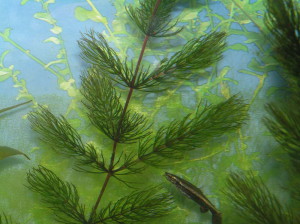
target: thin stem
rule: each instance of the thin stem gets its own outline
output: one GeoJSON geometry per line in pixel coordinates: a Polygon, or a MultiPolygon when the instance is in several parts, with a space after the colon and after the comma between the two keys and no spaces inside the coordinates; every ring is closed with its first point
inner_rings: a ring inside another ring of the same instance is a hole
{"type": "Polygon", "coordinates": [[[108,25],[107,19],[104,17],[102,15],[97,9],[94,4],[93,4],[91,0],[86,0],[86,1],[90,6],[95,13],[99,15],[98,16],[104,20],[102,23],[103,23],[105,27],[108,31],[111,37],[112,36],[115,40],[115,37],[113,33],[108,25]]]}
{"type": "Polygon", "coordinates": [[[92,220],[98,207],[104,193],[106,189],[108,183],[111,176],[111,173],[108,173],[105,180],[103,185],[100,191],[99,195],[91,213],[89,220],[90,221],[92,220]]]}
{"type": "Polygon", "coordinates": [[[148,40],[149,40],[149,36],[147,34],[144,39],[142,47],[139,58],[137,64],[134,74],[133,78],[131,82],[131,86],[134,86],[134,83],[136,79],[141,63],[144,53],[148,40]]]}
{"type": "Polygon", "coordinates": [[[232,0],[233,4],[237,6],[248,19],[254,23],[252,24],[256,24],[255,25],[260,31],[264,36],[266,36],[265,32],[263,30],[259,25],[259,24],[255,22],[255,21],[242,7],[234,0],[232,0]]]}
{"type": "MultiPolygon", "coordinates": [[[[114,171],[114,164],[116,152],[118,141],[118,139],[114,140],[114,141],[112,154],[108,172],[104,183],[100,191],[99,195],[91,213],[90,217],[90,221],[93,218],[100,203],[103,195],[105,191],[110,178],[113,175],[114,171]]],[[[144,39],[143,43],[139,57],[133,77],[131,82],[132,86],[133,86],[140,68],[141,64],[149,37],[147,34],[144,39]]],[[[118,137],[120,133],[122,124],[129,105],[133,92],[134,89],[131,87],[129,90],[125,104],[122,113],[119,123],[118,122],[117,137],[118,137]]],[[[153,10],[152,17],[153,17],[157,11],[159,5],[161,1],[162,0],[157,0],[154,11],[153,10]]]]}
{"type": "Polygon", "coordinates": [[[52,73],[57,76],[60,76],[60,74],[54,70],[50,68],[42,61],[30,53],[30,51],[25,49],[11,39],[6,37],[0,33],[0,35],[4,40],[5,41],[9,42],[11,44],[19,50],[24,53],[33,60],[37,62],[39,64],[43,66],[44,68],[52,73]]]}
{"type": "Polygon", "coordinates": [[[155,7],[153,11],[151,20],[152,20],[157,11],[159,6],[161,2],[161,0],[157,0],[155,7]]]}
{"type": "MultiPolygon", "coordinates": [[[[71,68],[69,62],[67,53],[64,41],[60,32],[58,35],[57,33],[57,37],[59,40],[59,42],[61,46],[61,50],[63,50],[64,60],[64,64],[65,64],[68,71],[68,73],[73,79],[73,73],[72,75],[71,68]]],[[[52,16],[49,10],[48,5],[45,5],[44,1],[43,3],[42,1],[42,5],[44,9],[47,13],[48,14],[52,17],[52,16]]],[[[57,26],[57,24],[56,19],[54,23],[53,21],[53,25],[56,26],[57,26]]]]}
{"type": "Polygon", "coordinates": [[[30,100],[25,102],[9,107],[5,108],[0,110],[0,113],[3,113],[4,112],[18,107],[28,103],[32,101],[33,100],[30,100]]]}

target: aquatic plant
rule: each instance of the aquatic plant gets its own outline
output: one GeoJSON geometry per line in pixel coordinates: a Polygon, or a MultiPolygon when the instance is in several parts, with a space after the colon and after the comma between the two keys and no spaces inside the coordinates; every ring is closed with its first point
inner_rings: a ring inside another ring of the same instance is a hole
{"type": "Polygon", "coordinates": [[[29,119],[34,130],[41,134],[41,139],[57,151],[74,158],[76,162],[76,169],[87,173],[105,174],[105,179],[95,203],[91,205],[82,205],[77,188],[73,184],[61,180],[55,173],[43,166],[35,167],[28,173],[27,178],[30,189],[41,194],[44,203],[48,205],[54,212],[57,221],[63,223],[131,223],[138,222],[168,214],[174,206],[172,196],[158,187],[150,187],[143,186],[142,190],[134,192],[116,201],[100,206],[104,194],[109,188],[109,183],[112,177],[130,187],[133,185],[125,179],[128,174],[139,174],[149,165],[160,167],[169,165],[183,158],[185,152],[203,147],[207,143],[229,131],[237,130],[243,123],[247,115],[247,105],[236,95],[216,105],[205,104],[201,102],[194,113],[186,115],[181,119],[176,119],[154,131],[146,116],[134,111],[129,105],[135,91],[155,92],[173,88],[179,80],[188,79],[190,71],[206,68],[221,59],[221,53],[225,46],[224,42],[225,32],[216,32],[190,40],[183,46],[181,50],[169,58],[163,58],[155,69],[141,65],[148,41],[152,38],[173,36],[179,33],[183,28],[177,28],[177,22],[170,19],[170,15],[176,1],[149,0],[140,2],[140,7],[127,6],[127,11],[130,17],[145,36],[137,63],[122,61],[115,50],[110,47],[104,36],[92,30],[83,36],[79,43],[82,50],[82,57],[91,67],[81,76],[83,103],[91,123],[94,126],[113,142],[110,155],[103,151],[93,142],[85,143],[80,135],[64,116],[57,117],[45,107],[40,107],[38,111],[31,113],[29,119]],[[129,90],[123,105],[123,97],[119,92],[120,88],[129,90]],[[87,207],[91,207],[91,211],[87,213],[87,207]]]}
{"type": "Polygon", "coordinates": [[[229,177],[227,181],[228,189],[229,189],[226,193],[228,197],[232,202],[237,210],[240,216],[249,223],[264,224],[279,224],[283,223],[290,224],[295,224],[300,222],[299,217],[293,214],[291,210],[282,205],[282,203],[275,194],[271,193],[269,189],[260,177],[256,177],[252,172],[246,173],[238,173],[232,172],[229,177]]]}
{"type": "Polygon", "coordinates": [[[300,14],[299,9],[298,2],[294,0],[281,0],[277,1],[273,0],[266,0],[266,6],[268,11],[265,17],[265,22],[267,27],[272,35],[270,41],[273,49],[274,55],[276,59],[284,69],[284,76],[292,88],[296,83],[296,88],[300,88],[299,80],[300,80],[299,70],[300,52],[300,38],[299,34],[300,28],[300,23],[299,18],[300,14]]]}
{"type": "Polygon", "coordinates": [[[11,218],[12,217],[7,216],[4,212],[3,214],[0,214],[0,224],[14,224],[14,223],[11,218]]]}
{"type": "MultiPolygon", "coordinates": [[[[299,35],[300,29],[300,11],[296,1],[292,0],[266,0],[267,12],[265,18],[265,22],[271,34],[270,41],[274,56],[280,65],[284,68],[283,73],[289,87],[287,95],[289,99],[285,102],[277,103],[271,103],[266,106],[269,115],[263,121],[273,136],[289,156],[291,162],[281,166],[290,171],[291,181],[291,186],[287,187],[294,200],[300,201],[299,181],[300,169],[300,131],[299,127],[300,119],[299,105],[300,101],[300,85],[299,67],[300,47],[300,39],[299,35]]],[[[296,209],[287,208],[269,188],[265,184],[263,180],[251,172],[247,174],[239,173],[232,173],[228,179],[228,189],[227,194],[229,199],[231,199],[235,207],[240,211],[243,218],[248,221],[261,224],[278,223],[300,223],[300,216],[296,209]]]]}
{"type": "Polygon", "coordinates": [[[276,103],[271,103],[266,106],[269,116],[265,118],[264,122],[267,127],[275,139],[281,146],[289,156],[292,166],[290,173],[292,179],[291,182],[291,186],[289,189],[293,198],[300,202],[300,191],[299,187],[300,181],[300,108],[300,77],[299,73],[300,45],[300,19],[300,9],[298,3],[293,0],[283,0],[275,2],[271,0],[267,0],[268,13],[266,17],[266,23],[270,31],[274,37],[271,41],[272,47],[275,53],[275,57],[280,65],[284,68],[283,73],[289,87],[287,95],[288,100],[282,100],[276,103]]]}
{"type": "MultiPolygon", "coordinates": [[[[25,154],[13,148],[6,146],[0,146],[0,160],[6,158],[10,156],[18,155],[22,155],[29,159],[29,157],[25,154]]],[[[13,109],[21,106],[25,104],[27,104],[32,101],[28,101],[23,103],[22,103],[12,106],[6,108],[0,109],[0,114],[13,109]]]]}
{"type": "Polygon", "coordinates": [[[270,115],[265,121],[266,125],[276,139],[289,154],[298,172],[300,172],[300,130],[299,126],[300,120],[299,104],[300,100],[300,77],[299,73],[300,49],[300,20],[300,10],[296,2],[292,0],[281,0],[276,2],[269,0],[267,2],[268,13],[266,17],[266,23],[270,31],[273,35],[273,39],[271,39],[272,48],[274,49],[275,57],[280,64],[284,69],[283,73],[289,85],[289,102],[287,103],[281,102],[281,105],[275,104],[268,104],[267,109],[270,115]]]}

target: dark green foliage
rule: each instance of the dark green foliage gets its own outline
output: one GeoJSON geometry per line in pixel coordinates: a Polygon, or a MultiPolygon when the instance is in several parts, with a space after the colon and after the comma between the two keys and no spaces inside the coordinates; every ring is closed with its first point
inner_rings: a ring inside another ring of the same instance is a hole
{"type": "Polygon", "coordinates": [[[147,190],[133,193],[121,199],[114,203],[109,203],[97,216],[95,223],[109,224],[120,223],[142,223],[146,221],[150,218],[157,218],[165,215],[169,213],[173,208],[173,201],[172,196],[168,193],[160,192],[160,187],[154,187],[147,190]]]}
{"type": "Polygon", "coordinates": [[[264,121],[269,130],[280,145],[287,151],[294,166],[294,171],[296,172],[290,174],[294,179],[290,185],[294,186],[290,189],[295,199],[299,201],[300,197],[299,179],[300,169],[300,131],[299,127],[300,119],[300,114],[299,110],[300,102],[300,75],[299,71],[300,65],[300,14],[299,3],[294,0],[266,0],[267,13],[265,18],[265,22],[272,35],[271,43],[275,53],[275,57],[280,64],[284,68],[285,76],[290,87],[289,94],[287,102],[274,103],[267,105],[267,110],[269,115],[264,121]]]}
{"type": "Polygon", "coordinates": [[[80,47],[82,51],[81,55],[84,60],[95,68],[94,72],[97,71],[99,76],[107,75],[113,80],[126,87],[130,87],[131,85],[133,74],[133,66],[128,67],[126,63],[121,62],[115,50],[110,47],[105,39],[102,35],[91,30],[90,32],[83,35],[81,40],[78,42],[80,47]]]}
{"type": "Polygon", "coordinates": [[[169,59],[166,58],[161,61],[159,65],[155,70],[150,73],[140,73],[137,77],[136,81],[135,88],[148,91],[153,91],[153,89],[148,87],[160,85],[163,83],[176,83],[176,80],[186,78],[193,70],[198,69],[204,69],[210,66],[214,63],[222,59],[222,52],[225,46],[224,40],[227,35],[223,32],[214,32],[207,35],[202,36],[198,38],[193,39],[186,43],[181,50],[176,53],[169,59]]]}
{"type": "Polygon", "coordinates": [[[265,17],[265,22],[268,28],[272,35],[271,42],[273,48],[275,52],[275,57],[278,61],[286,70],[290,74],[286,76],[292,83],[292,78],[296,78],[296,82],[299,88],[300,86],[300,75],[299,71],[300,51],[300,13],[297,1],[291,0],[266,0],[267,13],[265,17]]]}
{"type": "Polygon", "coordinates": [[[170,19],[170,15],[175,5],[176,0],[170,0],[166,1],[164,0],[160,1],[154,0],[147,0],[143,1],[139,1],[141,7],[135,8],[131,5],[125,8],[129,15],[134,22],[145,35],[153,37],[166,37],[170,36],[175,35],[180,32],[183,28],[180,28],[172,32],[173,28],[174,30],[178,22],[172,22],[170,19]],[[158,8],[158,4],[160,4],[159,6],[158,8]]]}
{"type": "Polygon", "coordinates": [[[267,105],[267,110],[271,116],[265,119],[265,123],[268,128],[274,137],[283,147],[289,154],[298,172],[300,173],[300,128],[299,130],[300,116],[299,107],[300,99],[299,95],[300,91],[300,75],[299,71],[300,65],[299,63],[300,59],[300,11],[298,7],[298,3],[293,0],[266,0],[268,12],[265,20],[266,24],[273,36],[272,45],[276,53],[275,57],[281,65],[285,68],[287,81],[292,88],[291,94],[295,96],[289,97],[289,103],[284,102],[280,105],[272,104],[267,105]],[[296,82],[296,87],[294,84],[296,82]]]}
{"type": "Polygon", "coordinates": [[[222,59],[222,51],[224,50],[225,44],[224,39],[225,41],[226,33],[224,32],[212,32],[210,34],[193,39],[188,42],[183,46],[182,50],[176,53],[168,60],[164,60],[159,69],[161,73],[162,72],[166,73],[171,70],[180,73],[196,69],[202,69],[206,68],[210,66],[214,63],[222,59]]]}
{"type": "Polygon", "coordinates": [[[263,182],[261,178],[255,177],[253,173],[249,172],[248,174],[235,173],[231,173],[227,181],[228,190],[226,193],[229,199],[233,204],[237,211],[236,213],[243,217],[247,223],[264,224],[296,224],[300,222],[299,217],[295,218],[292,212],[284,207],[276,196],[270,192],[267,186],[263,182]]]}
{"type": "Polygon", "coordinates": [[[204,145],[214,138],[218,137],[229,131],[235,130],[241,127],[247,116],[247,105],[243,103],[243,101],[236,96],[234,96],[229,99],[216,105],[205,106],[202,110],[200,106],[199,107],[193,118],[191,114],[187,115],[184,119],[172,121],[169,125],[161,127],[157,132],[153,140],[148,138],[140,142],[139,147],[139,159],[147,163],[158,166],[162,164],[163,160],[168,159],[177,159],[181,158],[182,152],[191,150],[202,147],[204,145]]]}
{"type": "Polygon", "coordinates": [[[8,217],[5,213],[1,214],[0,215],[0,224],[16,224],[12,221],[11,217],[8,217]]]}
{"type": "Polygon", "coordinates": [[[82,39],[79,41],[79,45],[82,50],[82,58],[94,67],[88,71],[96,75],[101,76],[105,75],[114,81],[126,87],[147,91],[157,91],[157,89],[152,88],[164,83],[169,83],[174,84],[179,79],[186,78],[191,71],[197,69],[205,69],[221,59],[222,57],[221,53],[225,46],[224,40],[227,35],[223,32],[216,32],[197,38],[191,40],[183,46],[182,50],[176,53],[169,59],[166,58],[162,60],[157,68],[150,72],[150,68],[140,70],[134,79],[134,69],[132,63],[129,67],[126,62],[122,63],[117,54],[108,44],[102,35],[91,30],[88,34],[83,35],[82,39]]]}
{"type": "Polygon", "coordinates": [[[149,127],[144,116],[138,114],[127,110],[125,115],[123,115],[123,107],[120,102],[120,95],[118,95],[110,80],[104,77],[98,75],[94,69],[90,69],[87,75],[82,76],[82,93],[85,98],[83,102],[88,110],[88,115],[91,123],[99,129],[112,140],[121,143],[132,143],[141,138],[145,137],[150,133],[146,131],[150,128],[149,127]],[[121,121],[122,125],[120,126],[121,121]]]}
{"type": "Polygon", "coordinates": [[[32,128],[41,135],[41,139],[48,144],[55,150],[67,155],[70,155],[76,157],[78,163],[77,165],[78,169],[83,170],[82,165],[85,165],[101,172],[106,172],[107,170],[105,166],[104,159],[102,154],[97,152],[94,146],[90,143],[85,145],[77,131],[75,130],[63,116],[57,117],[52,114],[49,110],[44,107],[40,107],[38,111],[32,112],[29,116],[29,120],[32,124],[32,128]]]}
{"type": "MultiPolygon", "coordinates": [[[[232,172],[227,179],[227,190],[225,193],[235,208],[238,214],[247,222],[244,223],[267,224],[283,224],[281,223],[290,224],[296,224],[300,223],[300,218],[299,214],[297,210],[293,210],[287,207],[278,199],[276,195],[271,192],[260,177],[256,177],[252,171],[246,174],[242,173],[236,173],[232,172]]],[[[295,185],[296,187],[291,192],[293,197],[297,197],[299,201],[299,185],[295,185]]]]}
{"type": "Polygon", "coordinates": [[[300,102],[300,96],[296,96],[292,98],[291,97],[289,105],[282,106],[271,104],[267,105],[267,110],[270,115],[267,119],[266,117],[264,121],[265,124],[279,144],[288,152],[293,163],[300,174],[300,112],[299,108],[300,102]]]}
{"type": "Polygon", "coordinates": [[[180,121],[173,121],[169,125],[161,127],[156,133],[149,132],[150,126],[144,116],[132,111],[129,104],[135,89],[150,91],[155,91],[151,87],[166,82],[176,83],[176,79],[187,78],[187,74],[193,70],[206,68],[222,58],[221,53],[224,48],[225,33],[216,32],[190,41],[184,45],[182,50],[175,54],[169,59],[163,59],[157,68],[150,72],[150,67],[145,69],[142,64],[143,55],[150,37],[164,37],[177,34],[181,29],[171,32],[177,23],[168,19],[176,1],[145,0],[140,2],[142,7],[135,9],[130,5],[127,9],[129,15],[146,35],[137,64],[129,63],[120,60],[116,51],[110,47],[102,35],[92,31],[84,35],[79,42],[82,53],[82,57],[90,66],[82,77],[82,88],[83,102],[91,123],[113,141],[110,160],[97,150],[93,144],[84,144],[80,135],[63,116],[56,117],[47,109],[42,107],[36,112],[30,114],[29,118],[33,128],[42,136],[42,140],[59,152],[76,157],[77,163],[76,170],[92,172],[106,173],[105,179],[97,197],[89,215],[85,216],[84,206],[79,203],[79,198],[76,188],[71,184],[61,181],[55,174],[43,167],[33,169],[28,175],[28,181],[31,189],[41,194],[44,200],[56,214],[58,222],[67,223],[86,223],[90,224],[119,223],[143,223],[152,218],[157,218],[170,212],[173,208],[171,195],[165,193],[161,193],[160,188],[143,189],[122,198],[115,202],[102,203],[103,195],[108,189],[110,177],[113,177],[128,186],[129,184],[123,176],[127,174],[143,172],[146,163],[157,166],[164,165],[164,160],[181,158],[183,152],[201,147],[216,137],[240,127],[246,118],[247,106],[236,96],[216,105],[199,107],[194,115],[188,115],[180,121]],[[124,105],[115,87],[119,84],[129,89],[124,105]],[[132,150],[125,154],[124,146],[120,147],[120,143],[128,144],[138,142],[137,148],[127,147],[132,150]],[[64,208],[64,202],[69,202],[64,208]]]}
{"type": "Polygon", "coordinates": [[[50,209],[54,211],[56,216],[56,220],[61,223],[72,224],[83,224],[87,223],[85,216],[85,210],[84,205],[80,204],[79,199],[78,193],[76,187],[72,184],[63,181],[58,177],[51,171],[43,166],[39,166],[38,168],[33,168],[27,175],[27,180],[29,184],[29,188],[33,191],[38,192],[42,196],[42,200],[50,209]]]}

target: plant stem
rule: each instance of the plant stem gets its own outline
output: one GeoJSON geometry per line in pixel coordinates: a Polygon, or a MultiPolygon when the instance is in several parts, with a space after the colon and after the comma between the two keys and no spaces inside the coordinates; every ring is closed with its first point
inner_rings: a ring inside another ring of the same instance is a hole
{"type": "Polygon", "coordinates": [[[61,75],[58,72],[53,69],[49,68],[46,63],[45,63],[30,53],[30,51],[25,49],[11,39],[6,37],[0,33],[0,37],[2,37],[4,41],[8,42],[18,49],[19,50],[24,53],[33,60],[37,62],[38,64],[42,65],[45,69],[49,71],[55,75],[59,77],[61,75]]]}
{"type": "Polygon", "coordinates": [[[4,112],[18,107],[28,103],[32,101],[33,100],[30,100],[25,102],[9,107],[5,108],[0,110],[0,113],[3,113],[4,112]]]}
{"type": "Polygon", "coordinates": [[[233,4],[237,6],[248,19],[253,22],[253,23],[260,31],[264,36],[266,36],[265,32],[263,30],[260,26],[247,12],[234,0],[232,0],[233,4]]]}
{"type": "MultiPolygon", "coordinates": [[[[133,77],[131,82],[131,86],[128,93],[124,108],[123,109],[122,114],[120,120],[118,124],[117,134],[117,138],[118,138],[120,133],[122,124],[124,119],[131,99],[133,92],[134,88],[133,88],[137,75],[139,71],[144,54],[150,35],[146,35],[143,42],[139,57],[133,77]]],[[[114,164],[116,152],[118,141],[118,139],[115,139],[114,141],[112,154],[108,172],[104,183],[100,191],[99,195],[90,215],[89,221],[91,221],[93,218],[99,205],[103,195],[105,191],[109,181],[114,172],[114,164]]],[[[153,17],[157,11],[161,0],[157,0],[155,7],[152,14],[152,19],[153,17]]]]}
{"type": "Polygon", "coordinates": [[[93,220],[95,213],[98,207],[103,195],[108,183],[111,176],[111,173],[108,173],[102,187],[96,202],[95,205],[96,206],[94,206],[89,219],[89,223],[92,219],[93,220]]]}
{"type": "Polygon", "coordinates": [[[139,58],[137,64],[134,74],[133,78],[131,82],[131,86],[134,86],[134,83],[136,79],[141,63],[144,53],[147,43],[149,39],[149,37],[147,34],[144,39],[142,47],[139,58]]]}

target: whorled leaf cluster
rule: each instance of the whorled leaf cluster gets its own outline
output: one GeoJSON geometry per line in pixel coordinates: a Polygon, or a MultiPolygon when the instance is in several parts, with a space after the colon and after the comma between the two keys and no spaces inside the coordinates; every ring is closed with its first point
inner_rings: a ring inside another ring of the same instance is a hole
{"type": "Polygon", "coordinates": [[[264,122],[268,129],[269,129],[276,140],[288,153],[293,164],[296,170],[300,173],[300,113],[299,107],[300,101],[300,97],[294,96],[296,97],[291,98],[291,102],[285,105],[269,104],[267,106],[267,110],[270,116],[265,118],[264,122]]]}
{"type": "Polygon", "coordinates": [[[204,69],[223,58],[221,54],[225,47],[225,41],[226,33],[222,32],[214,32],[191,40],[184,45],[182,49],[169,58],[164,58],[157,67],[152,70],[142,67],[135,75],[135,68],[132,63],[128,63],[127,60],[123,61],[119,58],[117,52],[110,46],[102,35],[92,30],[82,36],[82,39],[78,42],[82,52],[82,58],[93,67],[87,73],[94,73],[101,70],[101,74],[106,76],[113,81],[118,83],[125,87],[151,92],[156,91],[159,89],[165,90],[160,85],[165,83],[170,84],[174,84],[180,79],[187,78],[187,74],[192,72],[196,69],[204,69]]]}
{"type": "Polygon", "coordinates": [[[300,75],[299,71],[300,51],[300,9],[297,1],[293,0],[266,0],[266,7],[267,11],[265,18],[265,23],[272,35],[270,39],[275,55],[274,55],[277,60],[284,69],[287,74],[283,75],[288,79],[289,83],[292,87],[296,84],[297,88],[300,88],[300,75]]]}
{"type": "Polygon", "coordinates": [[[171,13],[174,8],[176,4],[177,0],[170,0],[166,1],[162,0],[161,1],[153,0],[146,0],[144,1],[139,1],[141,7],[134,7],[131,5],[125,8],[129,15],[134,22],[139,28],[146,36],[157,37],[166,37],[175,35],[180,32],[182,28],[176,28],[177,22],[170,20],[171,13]]]}
{"type": "Polygon", "coordinates": [[[299,223],[300,219],[296,217],[291,210],[283,206],[281,201],[273,194],[265,184],[260,177],[255,177],[253,173],[249,172],[250,173],[231,173],[227,181],[227,185],[228,189],[226,193],[228,200],[232,202],[237,210],[239,215],[249,223],[262,224],[280,224],[284,223],[289,224],[294,224],[299,223]]]}
{"type": "Polygon", "coordinates": [[[129,223],[134,222],[141,223],[146,221],[149,219],[163,216],[164,214],[168,213],[171,207],[165,207],[165,204],[173,204],[173,199],[171,195],[167,193],[157,194],[159,192],[159,188],[154,187],[146,190],[140,191],[135,192],[125,197],[124,197],[113,203],[109,203],[105,208],[101,210],[99,214],[96,214],[95,223],[109,224],[110,223],[129,223]],[[156,206],[158,201],[161,202],[160,206],[156,206]]]}

